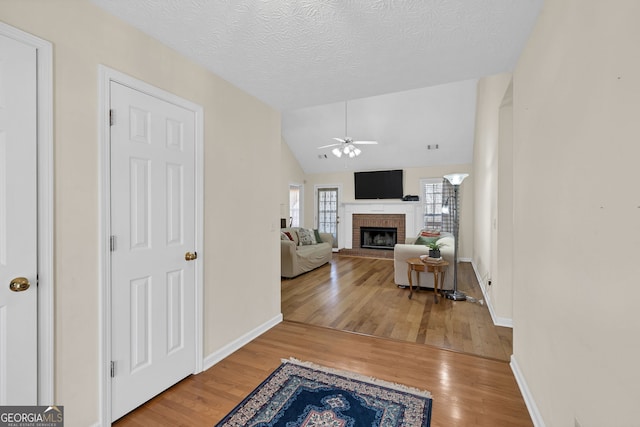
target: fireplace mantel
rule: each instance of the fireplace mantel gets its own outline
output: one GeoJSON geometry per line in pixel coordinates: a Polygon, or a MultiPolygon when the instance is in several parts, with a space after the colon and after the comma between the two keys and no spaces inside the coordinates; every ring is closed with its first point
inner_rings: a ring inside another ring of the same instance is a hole
{"type": "Polygon", "coordinates": [[[353,249],[353,240],[351,231],[353,228],[353,214],[405,214],[405,228],[407,235],[411,236],[416,235],[422,227],[420,223],[421,218],[422,206],[419,202],[354,202],[350,203],[344,203],[343,227],[345,240],[344,245],[345,249],[353,249]]]}

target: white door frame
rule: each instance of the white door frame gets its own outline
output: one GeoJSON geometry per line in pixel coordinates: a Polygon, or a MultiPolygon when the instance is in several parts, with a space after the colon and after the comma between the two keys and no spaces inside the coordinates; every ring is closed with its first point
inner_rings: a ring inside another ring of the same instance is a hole
{"type": "Polygon", "coordinates": [[[344,242],[342,220],[344,212],[344,207],[342,201],[342,184],[315,184],[314,187],[314,227],[318,229],[318,190],[321,188],[337,188],[338,196],[338,200],[337,213],[338,219],[337,230],[338,238],[337,247],[332,249],[334,252],[338,252],[340,248],[344,248],[344,242]]]}
{"type": "Polygon", "coordinates": [[[53,214],[53,88],[52,44],[47,41],[0,22],[0,34],[36,48],[37,54],[37,162],[38,179],[37,183],[38,223],[37,245],[38,271],[38,404],[43,405],[55,404],[54,397],[54,317],[53,231],[54,229],[53,214]]]}
{"type": "MultiPolygon", "coordinates": [[[[195,116],[195,139],[196,167],[195,192],[196,238],[195,249],[199,255],[197,259],[202,260],[204,254],[202,237],[203,225],[204,178],[203,135],[203,107],[168,92],[103,65],[99,65],[99,102],[98,109],[100,188],[99,226],[100,280],[100,357],[99,362],[100,394],[100,415],[101,425],[111,425],[111,381],[110,372],[111,350],[111,263],[110,240],[111,233],[110,160],[110,122],[109,118],[110,100],[110,83],[115,82],[149,95],[193,111],[195,116]]],[[[195,353],[196,357],[194,374],[203,370],[203,262],[199,262],[196,267],[195,310],[195,353]]]]}

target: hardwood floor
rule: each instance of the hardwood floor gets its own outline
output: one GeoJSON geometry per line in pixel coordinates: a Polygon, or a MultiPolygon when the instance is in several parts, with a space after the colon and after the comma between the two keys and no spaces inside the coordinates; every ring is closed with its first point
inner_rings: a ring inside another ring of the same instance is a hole
{"type": "Polygon", "coordinates": [[[404,341],[385,339],[285,321],[254,340],[205,372],[189,377],[115,423],[117,427],[168,426],[213,426],[238,404],[278,366],[282,358],[294,357],[334,368],[342,369],[431,391],[433,398],[432,427],[471,426],[533,426],[508,364],[502,361],[483,358],[404,341]]]}
{"type": "MultiPolygon", "coordinates": [[[[434,303],[432,290],[423,290],[414,293],[412,299],[408,299],[409,289],[399,289],[393,282],[393,260],[334,255],[330,264],[289,280],[282,280],[282,311],[285,320],[349,331],[375,336],[431,345],[452,350],[508,361],[512,353],[512,332],[510,328],[494,326],[488,308],[484,305],[467,301],[454,301],[439,297],[439,304],[434,303]]],[[[463,262],[458,267],[458,289],[479,301],[483,296],[471,264],[463,262]]]]}
{"type": "MultiPolygon", "coordinates": [[[[439,304],[433,304],[433,291],[421,290],[408,300],[408,292],[393,285],[393,260],[334,255],[331,264],[291,280],[282,280],[282,309],[285,321],[268,331],[205,372],[187,378],[116,422],[117,427],[168,426],[213,426],[237,405],[279,365],[281,359],[293,357],[331,367],[350,371],[430,391],[433,396],[432,427],[466,426],[533,426],[531,419],[507,361],[511,353],[511,329],[493,326],[487,307],[476,303],[451,301],[441,298],[439,304]]],[[[459,289],[478,299],[483,298],[470,264],[461,262],[458,273],[459,289]]]]}

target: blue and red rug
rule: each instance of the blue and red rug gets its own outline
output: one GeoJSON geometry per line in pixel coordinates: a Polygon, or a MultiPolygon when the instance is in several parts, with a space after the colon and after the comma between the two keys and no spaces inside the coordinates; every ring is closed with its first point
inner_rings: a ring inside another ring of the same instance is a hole
{"type": "Polygon", "coordinates": [[[357,427],[362,426],[417,427],[430,425],[432,402],[429,392],[362,376],[354,373],[339,371],[309,363],[292,359],[286,360],[259,386],[223,419],[216,427],[240,426],[281,427],[357,427]]]}

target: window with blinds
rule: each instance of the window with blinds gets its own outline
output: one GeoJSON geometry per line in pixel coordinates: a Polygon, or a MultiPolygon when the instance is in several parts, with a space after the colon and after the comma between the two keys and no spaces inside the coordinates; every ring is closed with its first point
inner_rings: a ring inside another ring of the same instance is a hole
{"type": "Polygon", "coordinates": [[[442,212],[443,205],[450,206],[453,201],[453,188],[449,182],[442,178],[429,178],[420,180],[421,192],[424,210],[424,228],[448,232],[452,232],[453,228],[452,217],[452,211],[453,207],[451,207],[448,214],[442,212]]]}

